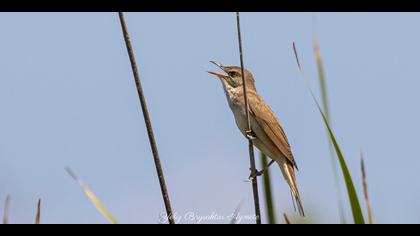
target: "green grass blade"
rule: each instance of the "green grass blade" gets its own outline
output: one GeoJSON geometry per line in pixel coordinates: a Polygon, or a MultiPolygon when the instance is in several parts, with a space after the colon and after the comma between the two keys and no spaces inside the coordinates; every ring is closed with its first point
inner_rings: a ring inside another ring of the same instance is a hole
{"type": "Polygon", "coordinates": [[[71,177],[78,183],[85,193],[89,199],[101,214],[108,220],[113,224],[118,224],[117,220],[108,212],[104,206],[100,201],[86,185],[77,177],[71,169],[67,167],[66,170],[71,177]]]}
{"type": "Polygon", "coordinates": [[[313,45],[315,56],[317,67],[318,74],[321,92],[321,97],[323,108],[324,113],[328,119],[329,121],[330,119],[330,112],[328,99],[327,88],[324,70],[323,64],[321,56],[319,44],[318,40],[316,36],[314,36],[314,40],[313,45]]]}
{"type": "MultiPolygon", "coordinates": [[[[276,219],[275,210],[272,191],[270,174],[269,167],[265,172],[263,176],[263,184],[266,207],[266,210],[268,222],[270,224],[276,224],[276,219]]],[[[265,168],[268,164],[268,161],[267,156],[262,153],[261,154],[261,168],[265,168]]]]}
{"type": "Polygon", "coordinates": [[[300,72],[305,83],[305,84],[309,91],[322,117],[335,150],[338,158],[343,175],[346,185],[349,199],[353,215],[354,223],[357,224],[365,224],[365,222],[357,194],[351,175],[349,171],[343,155],[339,146],[337,142],[334,134],[330,126],[327,118],[321,108],[310,86],[309,87],[309,82],[306,78],[301,66],[298,56],[296,48],[295,43],[293,43],[293,48],[298,66],[300,72]]]}
{"type": "Polygon", "coordinates": [[[40,224],[41,210],[41,199],[39,199],[37,205],[37,210],[36,215],[35,224],[40,224]]]}
{"type": "Polygon", "coordinates": [[[322,115],[325,124],[328,130],[329,134],[334,146],[336,152],[339,159],[340,166],[341,166],[346,185],[353,215],[354,221],[354,223],[359,224],[365,224],[365,222],[356,191],[355,187],[346,163],[344,157],[333,133],[326,118],[318,104],[317,105],[319,110],[322,115]]]}
{"type": "MultiPolygon", "coordinates": [[[[313,48],[315,56],[317,67],[319,82],[321,93],[322,107],[325,115],[330,124],[331,124],[330,110],[329,107],[327,88],[325,76],[323,63],[320,50],[319,41],[316,32],[314,32],[313,39],[313,48]]],[[[342,196],[341,191],[341,187],[339,179],[337,161],[333,145],[328,137],[328,144],[330,152],[332,168],[333,170],[334,181],[337,193],[338,207],[340,218],[341,223],[344,224],[346,223],[345,215],[342,196]]],[[[314,21],[315,24],[315,18],[314,21]]]]}

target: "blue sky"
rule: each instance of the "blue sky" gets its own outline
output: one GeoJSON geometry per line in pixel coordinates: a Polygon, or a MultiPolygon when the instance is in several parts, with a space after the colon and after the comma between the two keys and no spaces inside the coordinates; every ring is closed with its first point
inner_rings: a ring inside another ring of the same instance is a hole
{"type": "MultiPolygon", "coordinates": [[[[107,223],[90,203],[76,184],[65,172],[64,167],[69,166],[87,183],[121,223],[157,223],[164,209],[133,78],[116,13],[1,13],[0,18],[0,109],[0,203],[11,194],[10,221],[14,223],[33,223],[37,198],[43,198],[42,222],[47,223],[107,223]]],[[[314,89],[318,89],[316,65],[312,48],[312,32],[318,32],[329,90],[333,127],[347,160],[360,196],[362,192],[359,165],[361,148],[365,154],[371,201],[376,223],[418,223],[420,219],[420,187],[417,183],[420,160],[417,153],[420,113],[418,109],[420,78],[418,58],[420,54],[418,25],[420,15],[404,13],[316,13],[317,23],[314,28],[312,13],[243,13],[241,17],[245,67],[253,72],[258,90],[277,115],[285,129],[300,169],[298,180],[308,215],[314,222],[339,223],[337,201],[325,131],[321,118],[300,77],[292,51],[292,41],[297,43],[301,61],[314,89]]],[[[241,215],[253,214],[253,204],[250,184],[243,181],[249,176],[247,142],[237,129],[223,93],[221,83],[205,72],[216,69],[208,60],[215,60],[227,65],[239,65],[234,13],[127,13],[126,18],[132,39],[174,210],[181,215],[191,212],[204,216],[213,213],[228,216],[242,200],[241,215]]],[[[277,214],[285,213],[295,218],[288,189],[278,169],[273,168],[272,173],[277,214]]],[[[343,187],[347,219],[351,217],[343,187]]],[[[208,221],[204,223],[227,223],[208,221]]]]}

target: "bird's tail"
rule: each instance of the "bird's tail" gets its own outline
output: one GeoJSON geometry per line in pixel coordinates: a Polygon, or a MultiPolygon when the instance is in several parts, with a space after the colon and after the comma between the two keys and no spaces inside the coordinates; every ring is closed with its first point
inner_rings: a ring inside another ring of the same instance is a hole
{"type": "Polygon", "coordinates": [[[281,169],[283,175],[289,186],[293,196],[295,198],[297,209],[299,213],[301,216],[305,216],[304,210],[303,207],[298,189],[295,174],[295,170],[293,166],[286,160],[278,162],[278,163],[281,169]]]}

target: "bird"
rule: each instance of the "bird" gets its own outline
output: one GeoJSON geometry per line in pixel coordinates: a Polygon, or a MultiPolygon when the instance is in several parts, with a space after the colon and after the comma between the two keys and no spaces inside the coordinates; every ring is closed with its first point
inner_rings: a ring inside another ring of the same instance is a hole
{"type": "Polygon", "coordinates": [[[242,71],[241,67],[235,66],[224,66],[214,61],[210,61],[222,70],[224,74],[216,72],[206,71],[220,79],[230,108],[233,113],[236,124],[243,135],[248,138],[252,138],[253,144],[263,153],[277,163],[280,168],[284,178],[289,186],[297,206],[298,211],[301,216],[305,215],[296,179],[295,172],[298,168],[293,155],[291,149],[288,139],[280,123],[275,114],[269,106],[258,93],[255,84],[254,78],[251,72],[244,68],[244,75],[246,82],[250,122],[251,126],[251,133],[249,133],[246,112],[243,86],[242,71]]]}

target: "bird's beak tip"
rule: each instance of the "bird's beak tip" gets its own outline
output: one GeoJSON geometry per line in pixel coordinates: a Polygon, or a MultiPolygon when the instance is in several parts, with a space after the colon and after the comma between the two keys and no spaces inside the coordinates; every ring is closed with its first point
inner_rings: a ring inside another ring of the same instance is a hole
{"type": "Polygon", "coordinates": [[[222,68],[222,65],[219,63],[215,61],[210,61],[210,63],[211,63],[221,68],[222,68]]]}
{"type": "MultiPolygon", "coordinates": [[[[216,76],[220,79],[222,79],[226,77],[226,75],[219,73],[215,72],[207,71],[208,73],[216,76]]],[[[223,66],[219,63],[214,61],[211,61],[209,62],[215,65],[224,71],[225,71],[223,66]]]]}

